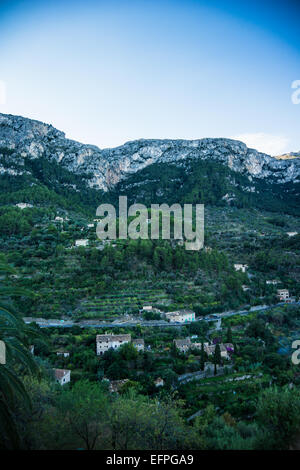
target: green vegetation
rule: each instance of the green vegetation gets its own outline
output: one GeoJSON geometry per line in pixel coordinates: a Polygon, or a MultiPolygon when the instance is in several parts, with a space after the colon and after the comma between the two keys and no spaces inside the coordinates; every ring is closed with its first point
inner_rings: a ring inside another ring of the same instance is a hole
{"type": "Polygon", "coordinates": [[[87,188],[84,180],[43,159],[26,161],[32,175],[1,175],[0,210],[1,272],[0,339],[6,343],[9,366],[0,364],[0,414],[1,446],[7,448],[40,449],[273,449],[297,448],[300,429],[299,368],[291,362],[291,345],[300,333],[300,310],[298,304],[278,305],[277,288],[286,288],[297,300],[300,295],[300,235],[288,237],[287,232],[300,232],[297,188],[268,185],[259,181],[249,182],[245,177],[215,163],[188,161],[184,167],[160,164],[152,165],[117,185],[116,191],[104,194],[87,188]],[[119,194],[128,194],[130,200],[146,203],[205,202],[205,248],[198,252],[189,252],[173,240],[120,240],[104,243],[97,239],[93,222],[97,205],[101,202],[116,202],[119,194]],[[96,334],[131,333],[132,339],[144,339],[145,350],[138,352],[132,344],[126,344],[101,356],[96,355],[96,334]],[[163,312],[192,308],[198,321],[182,326],[173,326],[163,322],[163,312]],[[39,328],[34,322],[25,326],[21,317],[56,319],[60,327],[39,328]],[[71,382],[62,387],[53,380],[53,368],[71,370],[71,382]],[[176,349],[174,340],[187,338],[200,345],[183,353],[176,349]],[[234,311],[234,315],[223,316],[219,330],[211,315],[234,311]],[[88,247],[74,247],[77,239],[89,239],[88,247]],[[235,270],[236,263],[249,265],[245,273],[235,270]],[[122,380],[118,392],[111,392],[110,384],[122,380]],[[213,354],[209,355],[204,343],[216,344],[213,354]],[[33,205],[22,209],[15,205],[21,202],[33,205]],[[146,304],[155,307],[153,311],[141,311],[146,304]],[[252,308],[268,305],[268,311],[252,308]],[[223,343],[230,343],[231,347],[224,352],[223,343]],[[70,319],[74,326],[63,328],[70,319]],[[163,379],[163,385],[157,386],[157,378],[163,379]],[[34,344],[34,357],[28,350],[34,344]],[[127,327],[115,326],[126,322],[127,327]],[[253,185],[259,192],[251,191],[253,185]]]}

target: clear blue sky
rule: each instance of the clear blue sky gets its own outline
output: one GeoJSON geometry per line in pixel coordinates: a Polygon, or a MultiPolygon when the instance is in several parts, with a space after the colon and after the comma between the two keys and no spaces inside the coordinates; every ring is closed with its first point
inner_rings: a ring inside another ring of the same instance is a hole
{"type": "Polygon", "coordinates": [[[300,8],[296,2],[286,1],[183,1],[151,0],[147,1],[85,0],[17,1],[0,2],[0,82],[6,86],[6,99],[0,102],[0,112],[22,115],[47,122],[66,132],[67,137],[104,148],[120,145],[126,141],[141,138],[169,138],[238,137],[250,145],[273,154],[300,149],[300,105],[291,103],[292,81],[300,79],[300,37],[299,30],[300,8]]]}

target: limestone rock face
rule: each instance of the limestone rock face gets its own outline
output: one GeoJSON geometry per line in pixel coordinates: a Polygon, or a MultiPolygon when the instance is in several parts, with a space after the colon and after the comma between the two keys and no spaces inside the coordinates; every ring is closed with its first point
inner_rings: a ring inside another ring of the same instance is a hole
{"type": "Polygon", "coordinates": [[[266,179],[273,183],[300,182],[300,159],[296,158],[277,159],[249,148],[242,142],[223,138],[207,138],[196,140],[172,140],[142,139],[130,142],[115,148],[102,150],[95,146],[83,144],[66,138],[64,133],[47,124],[18,116],[0,114],[0,173],[20,174],[20,169],[24,164],[25,159],[45,158],[56,162],[71,172],[85,176],[90,187],[106,191],[128,176],[153,163],[162,162],[182,165],[186,159],[215,160],[247,176],[251,182],[253,178],[266,179]],[[11,168],[1,166],[1,159],[5,150],[10,150],[9,159],[18,165],[18,173],[15,167],[11,168]]]}

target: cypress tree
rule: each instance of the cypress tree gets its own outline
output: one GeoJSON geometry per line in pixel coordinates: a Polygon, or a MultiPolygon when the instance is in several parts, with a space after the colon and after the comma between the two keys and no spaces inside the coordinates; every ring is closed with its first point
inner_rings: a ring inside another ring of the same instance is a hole
{"type": "Polygon", "coordinates": [[[200,369],[203,371],[205,367],[205,355],[204,348],[204,344],[202,341],[201,347],[200,364],[200,369]]]}
{"type": "Polygon", "coordinates": [[[231,326],[229,325],[227,330],[227,334],[226,341],[228,343],[232,343],[233,341],[231,326]]]}

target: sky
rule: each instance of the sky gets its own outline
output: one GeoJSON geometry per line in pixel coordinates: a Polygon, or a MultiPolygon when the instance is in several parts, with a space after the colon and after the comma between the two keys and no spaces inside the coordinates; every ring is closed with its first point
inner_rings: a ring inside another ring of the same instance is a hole
{"type": "Polygon", "coordinates": [[[66,137],[103,148],[119,146],[128,141],[143,138],[197,139],[205,137],[227,137],[241,140],[251,147],[273,155],[300,150],[300,38],[299,29],[300,7],[299,2],[256,0],[249,1],[143,0],[122,1],[118,0],[38,0],[0,0],[0,112],[24,116],[46,122],[65,132],[66,137]]]}

